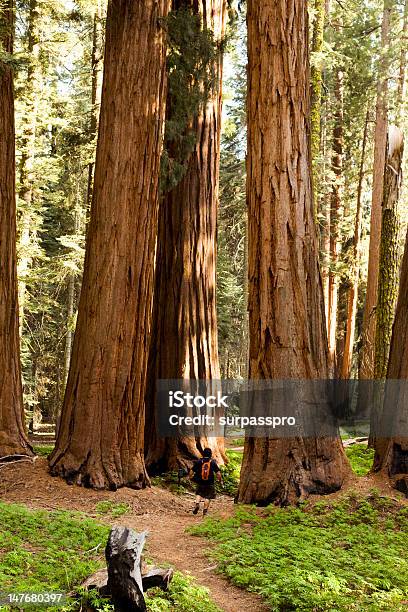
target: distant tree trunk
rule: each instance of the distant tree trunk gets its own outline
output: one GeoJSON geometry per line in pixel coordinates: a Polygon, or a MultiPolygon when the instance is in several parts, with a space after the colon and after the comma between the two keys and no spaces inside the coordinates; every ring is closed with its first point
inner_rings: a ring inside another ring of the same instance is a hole
{"type": "MultiPolygon", "coordinates": [[[[155,388],[157,379],[197,379],[215,380],[220,379],[217,334],[215,262],[219,172],[221,114],[222,56],[220,51],[216,68],[217,86],[204,108],[193,121],[196,144],[189,160],[187,171],[177,186],[164,196],[160,206],[152,332],[148,373],[148,390],[146,398],[146,464],[150,473],[157,473],[177,468],[200,456],[200,451],[207,446],[212,448],[214,458],[222,463],[225,457],[222,439],[201,437],[165,439],[158,437],[155,416],[155,388]]],[[[225,32],[226,10],[226,0],[203,0],[198,7],[205,27],[213,31],[215,39],[220,42],[225,32]]],[[[184,6],[190,6],[191,2],[184,2],[184,6]]]]}
{"type": "MultiPolygon", "coordinates": [[[[19,344],[18,303],[16,264],[16,213],[15,190],[15,143],[13,73],[9,64],[0,59],[0,229],[1,233],[0,246],[0,458],[11,455],[32,455],[32,450],[25,432],[19,344]]],[[[0,48],[9,53],[13,53],[14,5],[12,0],[0,3],[0,48]]]]}
{"type": "Polygon", "coordinates": [[[400,259],[399,254],[399,224],[398,203],[402,178],[402,160],[404,144],[403,135],[400,129],[390,125],[387,142],[387,150],[384,177],[384,183],[382,205],[382,219],[378,287],[378,299],[376,313],[376,326],[374,376],[377,379],[386,379],[394,313],[398,294],[399,268],[400,259]]]}
{"type": "MultiPolygon", "coordinates": [[[[91,59],[91,106],[92,104],[90,127],[90,135],[91,139],[95,139],[97,135],[97,130],[99,114],[99,109],[101,94],[101,81],[103,62],[103,38],[102,15],[102,0],[98,0],[94,11],[93,20],[92,50],[91,59]]],[[[93,187],[94,161],[91,161],[88,166],[87,204],[90,206],[92,201],[93,187]]]]}
{"type": "MultiPolygon", "coordinates": [[[[399,395],[395,394],[395,386],[393,390],[393,400],[388,409],[388,417],[393,419],[396,431],[406,431],[407,425],[407,398],[408,356],[408,233],[402,265],[398,299],[392,336],[387,374],[387,378],[391,380],[404,380],[399,389],[399,395]]],[[[377,439],[375,448],[376,452],[374,466],[377,471],[382,470],[391,480],[393,486],[408,496],[408,439],[405,435],[388,439],[377,439]]]]}
{"type": "Polygon", "coordinates": [[[381,48],[383,55],[380,61],[379,68],[380,72],[377,85],[376,119],[375,123],[374,150],[373,184],[371,214],[368,271],[366,297],[363,319],[361,356],[359,370],[359,380],[372,379],[374,375],[374,362],[376,323],[376,313],[378,282],[381,232],[382,203],[387,133],[387,112],[388,82],[387,78],[388,66],[387,52],[389,44],[392,0],[384,0],[384,5],[381,35],[381,48]]]}
{"type": "MultiPolygon", "coordinates": [[[[247,193],[249,228],[249,334],[250,344],[249,377],[253,379],[323,379],[328,377],[328,357],[322,288],[318,263],[318,249],[313,207],[309,130],[310,100],[307,3],[280,0],[248,1],[248,128],[247,193]]],[[[280,439],[246,437],[238,501],[246,503],[293,503],[311,492],[330,493],[341,487],[348,468],[339,437],[280,439]]]]}
{"type": "Polygon", "coordinates": [[[407,45],[406,43],[408,35],[408,0],[405,0],[401,38],[402,42],[401,46],[400,59],[398,83],[396,101],[396,121],[398,125],[401,119],[401,115],[403,108],[403,104],[405,93],[405,79],[407,56],[407,45]]]}
{"type": "Polygon", "coordinates": [[[352,260],[352,271],[350,277],[350,286],[348,290],[347,305],[347,317],[345,339],[340,375],[341,379],[349,379],[351,374],[353,347],[355,332],[360,271],[361,257],[362,209],[362,198],[365,162],[369,119],[369,110],[367,110],[364,127],[359,175],[357,193],[356,212],[354,230],[352,260]]]}
{"type": "Polygon", "coordinates": [[[21,337],[24,321],[24,316],[27,276],[31,265],[32,255],[32,245],[36,238],[37,226],[33,218],[34,185],[35,179],[34,170],[38,116],[38,107],[41,97],[40,93],[42,88],[42,77],[40,61],[40,39],[39,28],[40,10],[37,0],[30,0],[27,39],[27,51],[29,60],[25,85],[24,96],[26,103],[26,109],[23,118],[21,145],[21,156],[19,166],[19,177],[20,183],[19,196],[23,204],[19,226],[20,227],[18,269],[18,288],[20,333],[21,337]]]}
{"type": "Polygon", "coordinates": [[[337,368],[336,349],[337,341],[336,337],[338,317],[338,308],[339,280],[337,268],[338,264],[340,244],[339,229],[342,194],[343,162],[343,75],[340,69],[336,72],[335,91],[335,106],[333,136],[333,146],[332,169],[334,175],[334,179],[331,196],[330,217],[330,264],[328,284],[328,323],[329,371],[331,376],[335,375],[337,368]]]}
{"type": "Polygon", "coordinates": [[[104,78],[92,208],[87,240],[83,281],[70,370],[56,446],[50,458],[51,473],[63,476],[67,481],[96,488],[143,487],[148,483],[144,462],[144,398],[150,327],[155,243],[157,227],[158,182],[165,103],[165,36],[160,20],[167,15],[168,1],[147,0],[142,3],[130,3],[126,0],[111,0],[108,6],[104,78]]]}
{"type": "Polygon", "coordinates": [[[320,55],[323,50],[326,0],[314,0],[314,16],[312,42],[311,50],[313,61],[311,67],[311,150],[313,170],[313,183],[315,194],[315,206],[317,210],[317,200],[316,187],[318,183],[317,160],[320,154],[321,136],[321,109],[322,87],[323,79],[320,55]]]}

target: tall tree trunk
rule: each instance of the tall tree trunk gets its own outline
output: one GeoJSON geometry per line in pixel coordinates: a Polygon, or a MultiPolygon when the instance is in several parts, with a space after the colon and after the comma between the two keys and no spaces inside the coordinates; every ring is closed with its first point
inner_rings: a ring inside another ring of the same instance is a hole
{"type": "MultiPolygon", "coordinates": [[[[93,20],[92,48],[91,61],[91,106],[90,137],[92,140],[96,138],[97,132],[99,113],[99,108],[101,96],[101,82],[103,59],[103,38],[102,15],[102,0],[98,0],[94,11],[93,20]]],[[[94,164],[92,160],[88,166],[87,205],[91,206],[93,192],[94,164]]]]}
{"type": "Polygon", "coordinates": [[[379,63],[379,76],[377,86],[376,116],[374,142],[374,155],[372,199],[370,229],[369,257],[366,296],[363,319],[361,356],[360,360],[359,375],[359,380],[372,379],[374,375],[374,362],[376,323],[376,313],[380,251],[382,204],[387,133],[387,112],[388,82],[387,78],[388,66],[388,58],[387,54],[389,43],[392,0],[384,0],[384,5],[381,35],[381,50],[383,55],[379,63]]]}
{"type": "MultiPolygon", "coordinates": [[[[392,381],[402,380],[398,394],[394,385],[392,392],[392,403],[388,401],[387,418],[393,419],[396,431],[407,432],[407,385],[406,380],[408,376],[408,233],[402,265],[398,299],[392,336],[387,376],[392,381]]],[[[383,471],[386,476],[390,478],[393,486],[408,496],[408,437],[403,436],[376,440],[374,468],[383,471]]],[[[391,382],[391,386],[398,383],[391,382]]]]}
{"type": "MultiPolygon", "coordinates": [[[[25,431],[21,374],[19,340],[17,276],[16,271],[16,213],[15,190],[15,143],[13,73],[9,64],[2,60],[0,64],[0,227],[1,234],[0,243],[0,458],[5,456],[32,453],[25,431]]],[[[7,53],[13,53],[14,5],[12,0],[0,1],[0,47],[7,53]]]]}
{"type": "Polygon", "coordinates": [[[399,254],[399,222],[398,205],[402,176],[402,160],[404,144],[403,135],[400,129],[390,125],[387,142],[387,150],[384,177],[384,184],[382,204],[382,219],[378,287],[378,299],[376,313],[375,357],[374,368],[374,379],[385,379],[386,377],[394,314],[398,292],[399,270],[400,259],[399,254]]]}
{"type": "Polygon", "coordinates": [[[320,153],[321,139],[321,104],[323,77],[320,57],[323,51],[324,35],[324,27],[326,10],[326,0],[314,0],[314,16],[312,42],[311,50],[312,54],[311,75],[311,149],[313,172],[313,181],[315,205],[317,211],[317,198],[316,187],[318,183],[318,169],[317,161],[320,153]]]}
{"type": "Polygon", "coordinates": [[[333,146],[332,169],[334,176],[334,180],[332,188],[330,206],[330,265],[328,283],[328,319],[327,323],[328,331],[329,365],[329,370],[330,376],[334,376],[337,369],[336,350],[337,340],[336,336],[337,330],[338,314],[339,278],[337,269],[339,257],[340,242],[339,237],[339,229],[342,193],[343,165],[343,75],[341,70],[337,70],[335,80],[335,106],[333,136],[333,146]]]}
{"type": "MultiPolygon", "coordinates": [[[[293,0],[266,0],[262,2],[248,0],[248,100],[247,105],[248,127],[247,192],[249,227],[249,332],[250,344],[249,377],[253,379],[307,379],[328,378],[328,355],[324,316],[323,294],[318,263],[318,249],[313,207],[309,131],[310,102],[307,5],[293,0]]],[[[238,500],[245,503],[292,503],[311,492],[329,493],[341,488],[347,468],[340,438],[305,438],[292,439],[246,438],[238,500]]]]}
{"type": "MultiPolygon", "coordinates": [[[[146,462],[150,473],[166,471],[188,463],[200,456],[200,451],[207,446],[212,448],[214,458],[223,463],[225,457],[222,439],[201,437],[165,439],[158,437],[155,416],[155,388],[157,379],[169,379],[216,380],[220,378],[218,352],[215,289],[216,226],[217,220],[221,116],[222,55],[220,50],[216,65],[217,85],[205,107],[193,121],[196,144],[189,160],[186,173],[177,186],[164,196],[160,207],[152,333],[149,364],[145,445],[147,453],[146,462]]],[[[226,12],[226,0],[203,0],[197,5],[205,27],[213,31],[215,39],[219,44],[225,32],[226,12]]],[[[192,6],[188,0],[181,5],[192,6]]]]}
{"type": "Polygon", "coordinates": [[[401,38],[402,43],[401,44],[400,60],[398,82],[396,101],[396,121],[398,125],[401,120],[401,115],[405,93],[405,83],[407,55],[408,18],[408,0],[405,0],[404,5],[404,10],[402,27],[401,38]]]}
{"type": "Polygon", "coordinates": [[[150,327],[155,243],[157,230],[158,183],[165,102],[165,35],[160,21],[167,15],[168,3],[164,0],[148,0],[142,3],[130,3],[126,0],[111,0],[108,7],[103,90],[93,198],[87,239],[84,274],[70,369],[56,447],[50,459],[51,472],[65,477],[67,481],[97,488],[115,488],[126,485],[138,488],[148,483],[144,462],[144,398],[150,327]]]}
{"type": "Polygon", "coordinates": [[[360,275],[361,253],[362,213],[362,200],[365,160],[367,143],[369,116],[369,110],[367,110],[364,127],[362,143],[362,148],[357,193],[356,212],[354,230],[352,260],[352,269],[350,279],[350,286],[348,290],[347,303],[347,317],[345,339],[340,375],[341,379],[349,379],[351,374],[353,347],[355,332],[357,308],[358,296],[358,288],[360,275]]]}
{"type": "Polygon", "coordinates": [[[42,80],[40,61],[40,35],[39,30],[40,10],[37,0],[30,0],[27,39],[27,52],[29,60],[25,88],[26,109],[23,119],[21,143],[21,156],[19,166],[19,178],[20,182],[19,195],[22,205],[22,210],[19,224],[20,230],[18,268],[18,288],[20,331],[21,337],[24,321],[24,317],[27,277],[32,261],[32,246],[36,239],[37,225],[33,208],[34,196],[34,186],[35,180],[34,171],[39,103],[41,98],[42,80]]]}

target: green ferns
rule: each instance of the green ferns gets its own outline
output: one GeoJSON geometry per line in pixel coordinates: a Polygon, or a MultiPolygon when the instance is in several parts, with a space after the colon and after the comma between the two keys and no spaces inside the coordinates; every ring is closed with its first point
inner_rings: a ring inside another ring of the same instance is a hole
{"type": "Polygon", "coordinates": [[[235,585],[260,594],[269,604],[271,611],[286,612],[294,610],[316,612],[368,611],[373,612],[407,610],[403,603],[408,597],[408,565],[406,554],[408,543],[408,509],[374,493],[367,498],[350,495],[347,499],[333,504],[321,502],[311,507],[285,509],[267,508],[260,516],[255,508],[239,508],[233,518],[224,521],[211,519],[191,530],[194,534],[206,536],[216,542],[212,555],[219,564],[219,568],[235,585]]]}

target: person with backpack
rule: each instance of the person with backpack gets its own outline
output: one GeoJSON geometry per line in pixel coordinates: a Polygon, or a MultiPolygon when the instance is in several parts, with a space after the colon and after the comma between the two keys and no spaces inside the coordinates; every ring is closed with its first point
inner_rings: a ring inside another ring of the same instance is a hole
{"type": "Polygon", "coordinates": [[[205,448],[203,452],[203,458],[195,462],[191,470],[191,478],[196,484],[196,500],[194,508],[192,512],[196,515],[199,510],[201,501],[203,504],[203,517],[207,514],[210,503],[216,497],[215,484],[215,476],[220,483],[222,483],[222,477],[220,469],[216,461],[212,457],[212,450],[209,448],[205,448]]]}

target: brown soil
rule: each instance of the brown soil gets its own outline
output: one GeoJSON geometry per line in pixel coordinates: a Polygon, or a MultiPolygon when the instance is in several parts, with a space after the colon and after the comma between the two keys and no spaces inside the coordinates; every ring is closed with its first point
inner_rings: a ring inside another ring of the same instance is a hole
{"type": "MultiPolygon", "coordinates": [[[[147,543],[147,553],[157,564],[169,564],[180,571],[192,574],[200,584],[209,588],[213,600],[225,612],[265,612],[269,609],[257,596],[234,586],[217,573],[215,564],[209,556],[210,541],[187,534],[186,528],[202,520],[201,516],[193,516],[191,512],[194,500],[193,494],[180,496],[158,487],[137,491],[129,489],[121,489],[115,492],[97,491],[68,485],[59,478],[49,476],[46,459],[37,457],[33,463],[29,462],[16,463],[0,466],[0,496],[3,501],[21,503],[33,508],[78,510],[105,522],[106,518],[96,512],[96,503],[103,501],[110,501],[114,503],[126,503],[131,507],[131,511],[112,522],[131,527],[139,531],[145,530],[149,532],[147,543]]],[[[326,500],[339,498],[347,494],[351,489],[362,494],[367,493],[374,487],[382,494],[408,504],[408,500],[394,490],[378,475],[363,477],[354,477],[342,491],[330,496],[325,496],[326,500]]],[[[212,504],[210,513],[224,518],[230,516],[234,510],[233,500],[226,496],[220,496],[212,504]]],[[[316,496],[312,500],[321,499],[316,496]]]]}

